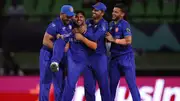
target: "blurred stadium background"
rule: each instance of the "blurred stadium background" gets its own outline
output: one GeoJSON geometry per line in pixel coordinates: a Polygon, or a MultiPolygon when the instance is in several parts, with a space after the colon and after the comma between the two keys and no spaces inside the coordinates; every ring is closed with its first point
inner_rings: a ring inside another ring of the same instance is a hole
{"type": "MultiPolygon", "coordinates": [[[[133,46],[135,50],[136,56],[137,71],[138,81],[139,86],[148,85],[143,83],[150,80],[154,83],[160,78],[169,82],[174,82],[174,84],[169,84],[165,86],[180,87],[180,21],[180,0],[115,0],[1,0],[0,7],[1,20],[0,27],[0,76],[0,82],[7,82],[3,84],[7,85],[6,83],[15,83],[15,79],[22,81],[21,79],[34,80],[35,84],[30,85],[35,89],[38,82],[39,69],[38,65],[39,51],[41,47],[43,35],[46,28],[49,22],[55,18],[59,13],[60,7],[65,4],[70,4],[74,6],[75,10],[85,10],[87,17],[91,17],[91,5],[98,1],[104,2],[108,8],[105,17],[110,22],[112,9],[114,4],[121,2],[125,3],[129,7],[128,14],[128,21],[130,22],[133,35],[133,46]],[[24,78],[18,77],[16,76],[24,76],[24,78]]],[[[171,100],[163,100],[163,98],[159,100],[146,100],[149,101],[180,101],[180,95],[176,99],[172,97],[171,100]]],[[[0,96],[5,98],[5,94],[1,93],[2,89],[0,87],[0,96]]],[[[11,101],[6,99],[0,101],[11,101]]],[[[180,88],[178,88],[178,92],[180,93],[180,88]]],[[[17,85],[13,87],[19,87],[17,85]]],[[[130,99],[125,101],[131,101],[130,99]]]]}

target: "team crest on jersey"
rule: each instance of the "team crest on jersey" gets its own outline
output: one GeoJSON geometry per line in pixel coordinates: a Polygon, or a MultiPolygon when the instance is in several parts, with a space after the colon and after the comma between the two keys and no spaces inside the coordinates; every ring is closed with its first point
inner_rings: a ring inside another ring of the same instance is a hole
{"type": "Polygon", "coordinates": [[[57,26],[53,23],[50,25],[53,27],[57,26]]]}
{"type": "Polygon", "coordinates": [[[106,29],[104,25],[102,27],[103,32],[104,31],[106,31],[106,29]]]}
{"type": "Polygon", "coordinates": [[[118,32],[119,30],[118,26],[116,29],[115,27],[115,32],[118,32]]]}
{"type": "Polygon", "coordinates": [[[93,26],[96,28],[97,26],[98,25],[93,26]]]}
{"type": "Polygon", "coordinates": [[[112,27],[110,27],[109,30],[112,30],[112,27]]]}
{"type": "Polygon", "coordinates": [[[69,25],[69,29],[72,29],[72,27],[73,26],[69,25]]]}
{"type": "Polygon", "coordinates": [[[69,8],[70,12],[73,12],[74,11],[72,7],[69,8]]]}
{"type": "Polygon", "coordinates": [[[128,28],[126,28],[126,31],[130,33],[132,31],[128,28]]]}
{"type": "Polygon", "coordinates": [[[89,24],[88,27],[91,27],[93,25],[89,24]]]}
{"type": "Polygon", "coordinates": [[[66,27],[63,27],[62,30],[65,31],[66,27]]]}

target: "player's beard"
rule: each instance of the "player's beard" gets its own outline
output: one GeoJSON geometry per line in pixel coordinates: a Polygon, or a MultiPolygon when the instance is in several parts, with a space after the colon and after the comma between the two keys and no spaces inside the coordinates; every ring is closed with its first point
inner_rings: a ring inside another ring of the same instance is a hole
{"type": "Polygon", "coordinates": [[[117,16],[117,18],[116,16],[114,20],[113,18],[114,21],[118,21],[122,19],[122,17],[121,16],[117,16]]]}
{"type": "Polygon", "coordinates": [[[63,20],[64,25],[68,25],[70,22],[70,20],[63,20]]]}
{"type": "Polygon", "coordinates": [[[100,18],[101,16],[101,15],[94,13],[93,12],[92,18],[95,20],[100,18]]]}
{"type": "Polygon", "coordinates": [[[97,15],[95,14],[93,14],[92,17],[94,19],[96,19],[97,15]]]}
{"type": "Polygon", "coordinates": [[[97,15],[93,17],[92,16],[93,20],[99,20],[103,17],[100,15],[95,14],[97,15]]]}
{"type": "Polygon", "coordinates": [[[71,19],[69,19],[65,17],[63,20],[64,24],[66,25],[70,23],[71,19]]]}
{"type": "Polygon", "coordinates": [[[65,15],[61,14],[63,15],[60,15],[60,17],[64,24],[66,25],[70,22],[65,15]]]}

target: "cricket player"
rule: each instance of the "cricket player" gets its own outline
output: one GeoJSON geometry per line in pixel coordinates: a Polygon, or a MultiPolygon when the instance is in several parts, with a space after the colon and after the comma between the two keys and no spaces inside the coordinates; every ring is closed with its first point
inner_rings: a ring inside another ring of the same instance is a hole
{"type": "Polygon", "coordinates": [[[76,83],[78,80],[78,79],[84,70],[85,67],[87,67],[88,57],[87,50],[95,50],[97,48],[97,44],[94,42],[88,39],[90,33],[89,32],[86,26],[85,19],[85,13],[82,11],[77,11],[76,13],[75,20],[77,25],[75,25],[73,31],[73,36],[71,40],[70,38],[69,44],[70,46],[67,54],[68,68],[67,78],[63,94],[62,99],[62,101],[72,101],[74,95],[76,84],[76,83]]]}
{"type": "MultiPolygon", "coordinates": [[[[73,7],[69,5],[65,5],[61,7],[60,17],[56,18],[55,20],[51,22],[46,30],[43,40],[43,45],[40,51],[40,86],[39,101],[49,101],[49,91],[51,83],[52,82],[53,82],[55,93],[55,101],[59,101],[61,100],[62,92],[63,74],[63,70],[61,69],[59,69],[59,71],[55,73],[51,71],[50,66],[52,56],[53,52],[57,48],[61,47],[61,50],[57,53],[61,54],[61,59],[63,56],[63,54],[65,45],[65,41],[61,39],[58,39],[57,41],[57,36],[58,32],[59,34],[63,32],[64,31],[70,32],[73,30],[71,30],[72,28],[70,24],[69,26],[70,19],[71,21],[72,16],[74,16],[73,7]]],[[[61,68],[63,68],[62,66],[61,68]]]]}
{"type": "Polygon", "coordinates": [[[87,20],[87,25],[89,30],[92,30],[91,38],[93,41],[97,43],[97,49],[94,51],[89,51],[88,53],[89,57],[89,64],[88,68],[85,69],[84,74],[84,78],[85,96],[87,101],[95,101],[96,79],[97,80],[99,85],[101,96],[102,101],[110,101],[110,91],[108,81],[108,75],[107,60],[106,51],[105,40],[105,36],[108,29],[108,25],[107,21],[103,19],[103,16],[106,10],[106,6],[103,3],[99,2],[92,6],[93,7],[92,14],[92,19],[87,20]]]}
{"type": "Polygon", "coordinates": [[[113,20],[110,24],[109,31],[107,34],[106,39],[111,42],[111,47],[110,51],[111,51],[110,70],[110,85],[112,100],[110,101],[115,101],[116,89],[118,85],[118,83],[120,79],[120,71],[124,72],[126,80],[132,96],[133,101],[141,101],[140,96],[140,94],[136,84],[135,64],[135,58],[133,52],[132,46],[131,45],[132,39],[132,35],[129,23],[125,20],[122,18],[124,17],[126,13],[126,9],[125,5],[121,4],[117,4],[119,5],[115,5],[115,6],[112,13],[112,20],[113,20]]]}

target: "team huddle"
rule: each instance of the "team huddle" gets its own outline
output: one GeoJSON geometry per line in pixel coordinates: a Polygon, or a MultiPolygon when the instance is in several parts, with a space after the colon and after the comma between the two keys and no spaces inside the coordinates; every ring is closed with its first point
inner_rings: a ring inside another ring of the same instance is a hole
{"type": "Polygon", "coordinates": [[[135,63],[133,51],[131,44],[132,40],[132,36],[129,23],[123,19],[126,13],[126,8],[123,4],[119,4],[115,5],[112,14],[112,20],[109,24],[103,17],[106,10],[106,7],[103,3],[99,2],[92,6],[93,7],[92,14],[92,18],[85,19],[85,13],[82,11],[78,11],[74,12],[72,5],[65,5],[61,7],[60,16],[50,23],[45,33],[43,40],[43,45],[40,51],[40,86],[39,101],[49,101],[49,91],[51,83],[54,85],[55,101],[72,101],[75,92],[76,84],[81,74],[84,78],[84,82],[85,94],[86,101],[95,101],[96,81],[98,82],[99,87],[102,101],[115,101],[116,89],[118,85],[120,77],[120,73],[123,72],[131,93],[133,101],[141,101],[139,91],[136,84],[135,63]],[[108,60],[107,55],[107,44],[111,43],[110,52],[111,54],[108,60]],[[63,75],[66,70],[67,74],[63,75]]]}

